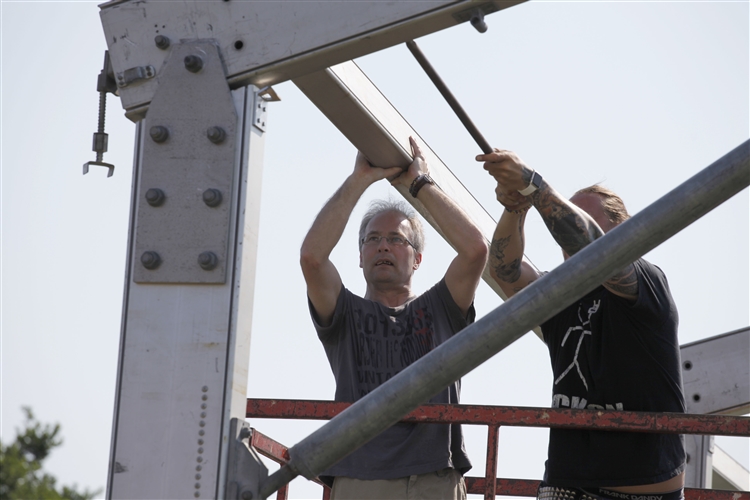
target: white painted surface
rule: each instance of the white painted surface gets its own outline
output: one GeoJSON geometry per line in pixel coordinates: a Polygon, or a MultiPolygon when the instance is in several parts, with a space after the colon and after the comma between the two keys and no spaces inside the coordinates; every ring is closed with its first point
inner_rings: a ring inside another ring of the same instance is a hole
{"type": "Polygon", "coordinates": [[[750,472],[731,456],[718,446],[714,448],[713,461],[713,471],[715,475],[719,475],[725,481],[726,481],[735,488],[744,491],[750,491],[750,472]]]}
{"type": "MultiPolygon", "coordinates": [[[[379,50],[457,24],[454,14],[476,7],[477,3],[461,0],[432,0],[425,2],[372,1],[344,2],[310,2],[288,1],[258,2],[237,1],[227,2],[165,2],[147,1],[112,1],[102,5],[101,17],[115,72],[119,73],[134,67],[153,66],[159,74],[168,51],[155,47],[154,38],[159,35],[168,37],[171,41],[205,39],[214,40],[222,52],[228,75],[233,84],[252,83],[261,86],[275,83],[379,50]]],[[[142,107],[149,102],[157,86],[155,81],[149,80],[121,89],[123,108],[131,110],[142,107]]],[[[518,2],[493,2],[501,9],[518,2]]]]}
{"type": "Polygon", "coordinates": [[[681,346],[681,351],[683,382],[688,413],[715,413],[741,415],[750,412],[750,327],[681,346]]]}

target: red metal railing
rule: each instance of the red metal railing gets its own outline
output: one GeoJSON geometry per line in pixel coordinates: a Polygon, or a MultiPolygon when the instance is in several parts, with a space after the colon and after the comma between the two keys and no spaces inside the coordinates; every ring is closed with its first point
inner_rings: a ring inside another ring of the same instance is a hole
{"type": "MultiPolygon", "coordinates": [[[[471,425],[486,425],[488,429],[488,441],[485,477],[465,477],[467,492],[471,494],[483,494],[486,500],[493,499],[497,496],[535,496],[539,480],[507,479],[497,478],[498,438],[500,426],[544,427],[590,429],[613,429],[625,431],[738,436],[750,437],[750,418],[719,415],[668,414],[664,413],[560,409],[471,405],[449,405],[427,404],[419,407],[403,418],[402,422],[437,423],[457,423],[471,425]]],[[[293,400],[247,399],[246,418],[329,420],[345,410],[351,404],[327,401],[293,400]]],[[[281,464],[289,463],[289,453],[286,447],[253,429],[251,444],[263,455],[281,464]]],[[[701,489],[685,488],[685,500],[750,500],[750,493],[701,489]]],[[[277,492],[277,500],[286,500],[288,491],[286,486],[277,492]]],[[[331,489],[316,479],[324,488],[323,499],[328,500],[331,489]]]]}

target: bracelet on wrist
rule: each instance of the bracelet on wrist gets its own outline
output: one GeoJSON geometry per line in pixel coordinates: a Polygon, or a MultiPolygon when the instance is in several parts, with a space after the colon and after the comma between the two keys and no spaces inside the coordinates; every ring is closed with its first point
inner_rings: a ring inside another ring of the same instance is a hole
{"type": "Polygon", "coordinates": [[[414,179],[409,188],[409,192],[415,199],[418,193],[422,188],[425,184],[435,185],[434,180],[427,174],[421,174],[414,179]]]}
{"type": "Polygon", "coordinates": [[[505,211],[515,214],[524,214],[529,211],[532,206],[532,204],[530,204],[525,207],[521,209],[510,209],[506,207],[505,206],[505,211]]]}

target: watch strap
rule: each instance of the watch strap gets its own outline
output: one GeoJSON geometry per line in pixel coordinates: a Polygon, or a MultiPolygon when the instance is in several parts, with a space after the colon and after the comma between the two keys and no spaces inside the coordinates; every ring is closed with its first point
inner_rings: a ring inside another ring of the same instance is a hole
{"type": "Polygon", "coordinates": [[[532,174],[530,182],[528,186],[522,190],[517,191],[523,196],[527,196],[538,190],[541,185],[542,179],[542,175],[535,171],[532,171],[532,174]]]}
{"type": "Polygon", "coordinates": [[[429,184],[434,185],[435,183],[433,179],[427,174],[421,174],[414,179],[409,188],[409,192],[415,199],[418,193],[424,185],[429,184]]]}

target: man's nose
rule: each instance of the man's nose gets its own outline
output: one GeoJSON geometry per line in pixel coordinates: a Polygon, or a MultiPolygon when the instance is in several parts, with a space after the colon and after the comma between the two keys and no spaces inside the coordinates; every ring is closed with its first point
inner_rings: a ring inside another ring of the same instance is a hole
{"type": "Polygon", "coordinates": [[[389,251],[390,247],[390,245],[385,237],[381,237],[381,238],[378,244],[378,251],[389,251]]]}

